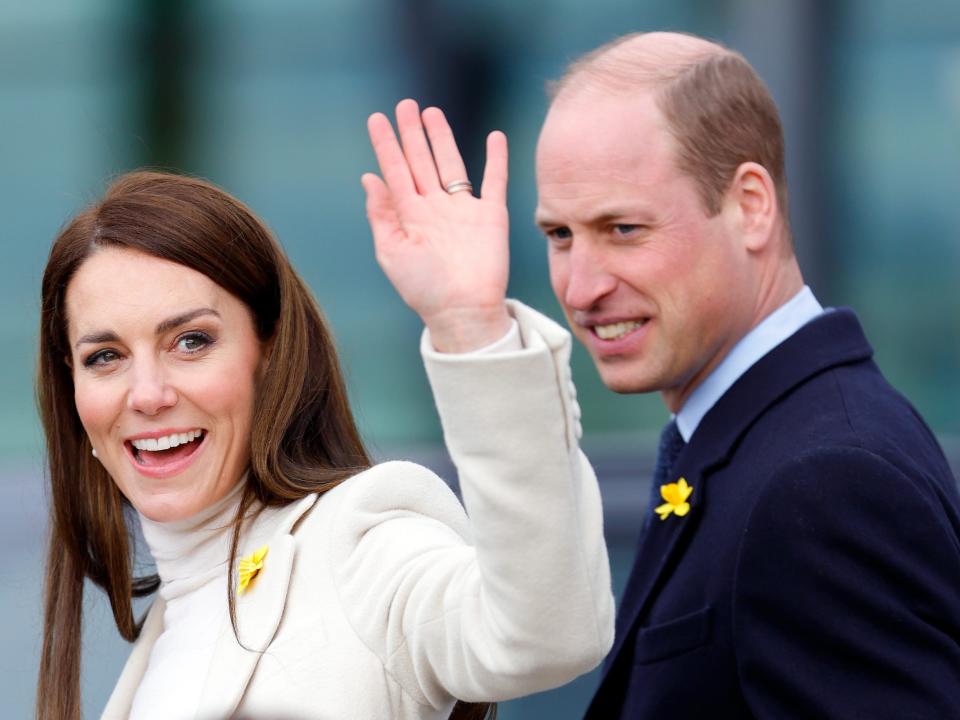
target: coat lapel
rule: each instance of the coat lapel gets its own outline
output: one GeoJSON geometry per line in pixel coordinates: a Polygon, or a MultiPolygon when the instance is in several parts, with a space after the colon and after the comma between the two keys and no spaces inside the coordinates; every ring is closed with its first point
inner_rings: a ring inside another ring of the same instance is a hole
{"type": "Polygon", "coordinates": [[[202,693],[196,718],[230,717],[237,710],[260,659],[273,640],[283,615],[295,557],[296,543],[292,533],[295,525],[316,502],[318,496],[310,495],[299,501],[284,517],[280,526],[266,543],[254,535],[241,543],[238,557],[251,553],[262,544],[268,544],[269,550],[262,569],[243,594],[236,597],[237,634],[235,636],[229,615],[224,618],[202,693]]]}
{"type": "Polygon", "coordinates": [[[161,597],[157,597],[149,609],[139,636],[133,647],[119,679],[101,716],[101,720],[124,720],[128,717],[134,696],[146,669],[152,647],[162,632],[165,604],[161,597]]]}
{"type": "Polygon", "coordinates": [[[640,543],[628,583],[625,589],[617,615],[615,642],[604,669],[604,675],[609,670],[627,638],[631,635],[630,630],[644,611],[658,580],[670,564],[672,559],[687,544],[681,541],[692,533],[703,510],[704,501],[702,475],[696,467],[690,465],[688,448],[681,453],[672,474],[672,483],[683,477],[694,489],[688,500],[691,509],[685,516],[669,515],[662,521],[656,514],[650,521],[650,527],[640,543]]]}
{"type": "MultiPolygon", "coordinates": [[[[293,533],[297,524],[316,503],[318,495],[311,495],[302,499],[283,512],[280,522],[272,525],[270,535],[259,538],[255,532],[241,544],[238,553],[241,558],[263,544],[270,546],[263,568],[244,594],[237,596],[236,613],[240,644],[235,636],[228,614],[222,624],[201,697],[196,718],[230,717],[238,707],[259,660],[274,638],[283,614],[294,562],[296,545],[293,533]]],[[[134,697],[146,670],[152,648],[163,631],[164,601],[158,596],[148,612],[143,627],[100,720],[127,720],[134,697]]]]}
{"type": "Polygon", "coordinates": [[[269,545],[269,551],[262,570],[243,595],[238,595],[236,601],[237,635],[236,637],[228,614],[221,626],[217,644],[209,668],[196,718],[230,717],[237,709],[260,658],[273,639],[282,616],[292,569],[295,546],[293,537],[288,534],[275,538],[269,545]]]}

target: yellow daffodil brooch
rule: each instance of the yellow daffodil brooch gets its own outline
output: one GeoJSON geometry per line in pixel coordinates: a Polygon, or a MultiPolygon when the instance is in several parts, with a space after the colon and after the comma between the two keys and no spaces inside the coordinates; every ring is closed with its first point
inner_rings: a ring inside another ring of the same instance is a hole
{"type": "Polygon", "coordinates": [[[239,582],[237,591],[239,595],[245,592],[250,584],[257,576],[263,568],[265,558],[269,550],[269,545],[264,545],[249,555],[240,559],[239,564],[239,582]]]}
{"type": "Polygon", "coordinates": [[[666,519],[669,515],[674,514],[680,517],[685,516],[690,511],[690,505],[687,501],[693,492],[693,489],[682,476],[676,483],[661,485],[661,493],[664,503],[656,508],[656,511],[662,521],[666,519]]]}

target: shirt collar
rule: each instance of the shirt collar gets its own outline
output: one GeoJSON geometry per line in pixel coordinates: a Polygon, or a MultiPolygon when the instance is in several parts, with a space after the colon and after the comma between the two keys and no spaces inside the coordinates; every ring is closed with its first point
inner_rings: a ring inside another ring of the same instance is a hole
{"type": "Polygon", "coordinates": [[[705,415],[733,384],[760,359],[810,321],[822,313],[823,308],[806,284],[796,295],[764,319],[741,339],[714,370],[696,387],[675,417],[677,426],[684,441],[688,442],[705,415]]]}

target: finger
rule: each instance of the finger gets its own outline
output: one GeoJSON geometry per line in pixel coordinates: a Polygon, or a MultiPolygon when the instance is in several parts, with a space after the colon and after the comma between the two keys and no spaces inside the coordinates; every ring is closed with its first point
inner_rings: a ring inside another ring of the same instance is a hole
{"type": "MultiPolygon", "coordinates": [[[[429,139],[439,176],[441,187],[446,188],[451,182],[469,180],[468,175],[452,131],[442,111],[434,106],[424,110],[422,114],[423,122],[429,139]]],[[[468,195],[472,193],[462,193],[468,195]]]]}
{"type": "Polygon", "coordinates": [[[424,132],[417,103],[410,99],[405,99],[399,103],[396,109],[397,123],[404,154],[406,158],[417,189],[422,194],[438,190],[440,186],[435,163],[424,132]]]}
{"type": "Polygon", "coordinates": [[[371,142],[383,177],[392,192],[401,197],[416,193],[415,185],[408,165],[389,119],[381,113],[375,113],[368,118],[368,130],[371,142]]]}
{"type": "Polygon", "coordinates": [[[361,182],[366,194],[366,212],[373,236],[376,250],[379,255],[386,246],[402,234],[402,226],[395,208],[394,198],[390,190],[381,178],[371,173],[362,175],[361,182]]]}
{"type": "Polygon", "coordinates": [[[508,167],[508,152],[507,139],[504,133],[499,131],[495,131],[488,134],[486,146],[486,161],[481,189],[481,195],[483,199],[505,204],[507,197],[508,167]]]}

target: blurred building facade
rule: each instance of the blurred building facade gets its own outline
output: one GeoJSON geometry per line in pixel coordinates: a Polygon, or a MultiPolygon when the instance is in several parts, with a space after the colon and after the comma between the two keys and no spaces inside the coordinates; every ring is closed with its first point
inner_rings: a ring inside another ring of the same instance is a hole
{"type": "MultiPolygon", "coordinates": [[[[12,717],[29,715],[39,646],[39,542],[42,532],[41,451],[32,391],[40,276],[51,239],[68,216],[98,196],[112,175],[144,165],[171,168],[207,177],[247,202],[271,225],[329,316],[342,352],[359,421],[378,456],[416,456],[443,467],[439,430],[418,355],[419,322],[395,295],[375,265],[358,177],[375,166],[365,133],[365,117],[408,96],[447,109],[475,180],[481,174],[483,138],[489,129],[504,129],[511,140],[512,295],[559,317],[547,280],[544,242],[534,226],[533,146],[547,104],[544,86],[575,56],[627,31],[679,29],[719,39],[744,53],[768,83],[782,111],[787,137],[792,221],[807,279],[824,305],[850,305],[858,311],[886,374],[926,416],[958,468],[960,423],[960,202],[960,5],[954,0],[836,0],[640,0],[626,4],[613,0],[456,3],[451,0],[206,0],[103,0],[34,2],[3,0],[0,4],[0,230],[5,259],[0,268],[0,339],[7,350],[0,385],[0,541],[21,549],[0,600],[14,618],[13,638],[0,656],[0,685],[12,717]]],[[[587,436],[607,497],[616,582],[622,584],[647,490],[653,438],[667,416],[658,397],[617,397],[602,387],[585,352],[573,358],[587,436]]],[[[98,714],[127,650],[112,635],[109,613],[91,602],[86,714],[98,714]]],[[[596,679],[590,676],[563,690],[503,705],[503,718],[579,717],[596,679]]]]}

